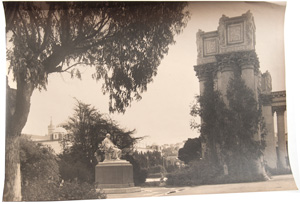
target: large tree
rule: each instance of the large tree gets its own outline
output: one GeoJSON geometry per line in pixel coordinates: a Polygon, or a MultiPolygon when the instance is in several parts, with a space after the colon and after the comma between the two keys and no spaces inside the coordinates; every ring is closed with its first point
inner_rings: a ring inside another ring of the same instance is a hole
{"type": "Polygon", "coordinates": [[[30,109],[30,98],[35,89],[46,89],[49,75],[53,73],[68,72],[73,76],[80,78],[80,65],[89,65],[96,68],[93,77],[97,80],[101,80],[103,93],[108,93],[110,101],[109,106],[111,111],[124,112],[126,107],[130,105],[131,101],[141,99],[141,93],[147,89],[147,85],[157,73],[157,68],[164,55],[168,53],[168,46],[174,43],[174,36],[180,33],[187,22],[189,14],[184,10],[187,4],[180,2],[174,3],[150,2],[13,2],[4,2],[6,20],[7,36],[9,43],[7,54],[9,65],[8,69],[12,74],[16,83],[15,104],[8,102],[11,111],[7,111],[6,132],[6,150],[5,183],[3,201],[16,201],[21,200],[21,190],[19,156],[19,146],[18,139],[27,120],[30,109]]]}
{"type": "Polygon", "coordinates": [[[101,144],[107,133],[111,133],[113,143],[122,150],[122,154],[125,155],[133,151],[133,146],[140,138],[135,138],[132,136],[135,130],[127,130],[119,126],[117,122],[102,114],[96,109],[90,105],[79,101],[78,100],[74,110],[74,114],[70,117],[68,121],[64,126],[68,133],[68,135],[62,141],[64,149],[63,153],[59,156],[61,160],[60,163],[62,179],[67,180],[76,178],[82,182],[88,182],[93,183],[94,181],[95,167],[98,162],[93,154],[98,150],[98,145],[101,144]]]}

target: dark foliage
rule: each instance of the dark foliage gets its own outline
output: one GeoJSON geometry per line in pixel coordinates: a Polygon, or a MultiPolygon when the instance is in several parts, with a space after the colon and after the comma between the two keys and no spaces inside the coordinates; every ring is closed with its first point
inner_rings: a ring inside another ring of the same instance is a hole
{"type": "Polygon", "coordinates": [[[213,163],[209,160],[200,160],[191,162],[190,161],[190,165],[183,168],[167,175],[167,185],[176,186],[191,186],[196,185],[213,184],[218,183],[217,177],[221,175],[222,174],[222,170],[220,166],[218,166],[214,163],[213,163]]]}
{"type": "MultiPolygon", "coordinates": [[[[247,87],[239,72],[235,69],[234,76],[230,81],[227,90],[226,98],[227,106],[224,102],[220,93],[214,89],[213,73],[207,73],[207,80],[205,84],[205,90],[202,96],[198,98],[198,104],[194,105],[191,110],[191,114],[195,116],[200,115],[202,120],[201,127],[201,138],[206,147],[204,158],[217,165],[223,166],[225,163],[228,167],[230,180],[242,181],[245,180],[249,181],[258,179],[263,177],[257,173],[258,168],[262,168],[257,165],[259,161],[265,146],[264,138],[266,131],[261,112],[261,107],[260,100],[255,98],[253,91],[247,87]]],[[[192,124],[192,128],[200,128],[199,124],[192,124]]]]}
{"type": "MultiPolygon", "coordinates": [[[[21,150],[20,152],[22,180],[22,197],[23,201],[43,201],[66,200],[98,199],[107,197],[103,192],[96,192],[94,185],[86,183],[81,183],[73,181],[71,182],[67,181],[62,183],[60,180],[59,166],[57,162],[58,158],[54,155],[53,150],[48,147],[43,146],[26,138],[20,137],[20,144],[21,150]]],[[[74,171],[81,170],[81,172],[75,172],[79,175],[84,176],[85,173],[81,166],[75,167],[74,170],[69,166],[70,174],[74,174],[74,171]]],[[[64,173],[68,172],[61,172],[64,173]]]]}
{"type": "Polygon", "coordinates": [[[99,111],[90,105],[77,101],[73,116],[69,118],[68,122],[64,127],[68,130],[69,134],[62,142],[62,144],[65,148],[63,153],[59,156],[61,160],[59,163],[60,165],[61,177],[65,180],[73,180],[75,179],[81,182],[86,182],[90,183],[94,182],[95,167],[98,162],[95,157],[95,152],[98,151],[98,146],[102,141],[107,133],[111,134],[112,142],[118,146],[118,148],[122,150],[122,154],[125,155],[131,152],[133,145],[139,138],[133,138],[132,135],[134,130],[130,131],[120,128],[117,122],[100,113],[99,111]]]}
{"type": "Polygon", "coordinates": [[[99,191],[95,190],[95,186],[91,184],[83,182],[84,183],[73,182],[75,181],[71,182],[67,181],[68,182],[65,182],[60,186],[58,190],[58,194],[59,196],[57,200],[63,201],[64,200],[79,200],[98,199],[104,199],[106,198],[106,194],[104,194],[101,190],[99,191]]]}
{"type": "Polygon", "coordinates": [[[226,135],[225,136],[222,154],[224,155],[224,159],[228,166],[229,173],[239,177],[248,176],[257,174],[257,166],[256,162],[259,161],[265,147],[264,137],[266,132],[261,112],[260,105],[255,98],[253,91],[247,87],[245,83],[237,73],[229,83],[227,93],[227,97],[229,104],[228,126],[226,135]]]}
{"type": "Polygon", "coordinates": [[[53,150],[48,147],[42,145],[34,142],[27,138],[21,137],[20,140],[20,159],[21,163],[22,185],[22,198],[24,201],[45,200],[50,200],[54,198],[56,193],[55,191],[59,182],[59,170],[56,157],[54,154],[53,150]]]}
{"type": "Polygon", "coordinates": [[[141,184],[145,183],[147,176],[148,173],[146,169],[141,168],[139,163],[132,157],[134,156],[129,155],[125,155],[123,158],[130,162],[132,164],[133,168],[133,175],[134,183],[136,186],[140,186],[141,184]]]}
{"type": "Polygon", "coordinates": [[[194,139],[189,138],[185,143],[183,147],[184,148],[179,149],[178,154],[178,158],[186,164],[187,164],[192,161],[200,159],[202,155],[201,140],[200,138],[192,138],[194,139]]]}
{"type": "Polygon", "coordinates": [[[265,180],[265,176],[258,174],[253,174],[253,170],[255,170],[255,163],[248,162],[244,167],[249,167],[244,174],[234,175],[235,174],[224,175],[223,167],[212,162],[206,159],[202,160],[190,162],[190,165],[186,166],[186,167],[179,170],[171,173],[167,175],[168,180],[167,181],[167,185],[174,186],[193,186],[197,185],[218,184],[236,183],[249,182],[255,182],[265,180]]]}
{"type": "Polygon", "coordinates": [[[14,45],[12,51],[8,53],[8,57],[11,62],[9,68],[13,73],[16,81],[23,80],[30,81],[37,89],[46,88],[48,81],[48,75],[55,72],[69,72],[71,77],[81,78],[80,64],[96,66],[96,71],[93,76],[97,80],[103,79],[102,93],[109,93],[110,103],[110,111],[124,111],[134,99],[140,100],[142,92],[146,91],[148,83],[152,81],[157,72],[157,68],[163,58],[168,52],[168,46],[175,43],[174,36],[180,33],[185,26],[189,17],[189,13],[183,11],[187,4],[182,2],[171,3],[165,2],[70,2],[21,2],[17,3],[5,1],[4,5],[7,23],[7,32],[12,31],[11,40],[14,45]]]}

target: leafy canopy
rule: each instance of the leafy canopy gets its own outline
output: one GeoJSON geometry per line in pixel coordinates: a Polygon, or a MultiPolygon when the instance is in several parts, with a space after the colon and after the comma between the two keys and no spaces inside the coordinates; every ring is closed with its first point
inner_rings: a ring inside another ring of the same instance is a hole
{"type": "Polygon", "coordinates": [[[131,101],[141,99],[141,93],[147,89],[147,85],[157,73],[157,68],[163,58],[168,52],[168,46],[175,43],[174,36],[180,33],[186,25],[189,15],[184,9],[188,3],[175,2],[46,2],[4,2],[7,26],[7,35],[13,47],[8,51],[9,69],[13,74],[15,81],[24,80],[33,84],[35,88],[41,89],[46,88],[49,74],[57,72],[68,72],[73,77],[81,78],[80,65],[89,65],[96,68],[93,78],[102,81],[102,91],[109,94],[110,104],[110,111],[124,112],[126,107],[130,105],[131,101]]]}
{"type": "Polygon", "coordinates": [[[106,115],[102,114],[95,108],[88,104],[78,101],[74,109],[74,113],[71,117],[70,116],[68,122],[63,126],[69,133],[61,142],[64,148],[63,152],[60,156],[61,160],[60,165],[62,177],[67,180],[76,178],[80,180],[88,182],[94,181],[94,168],[97,163],[94,153],[98,150],[98,146],[102,141],[107,133],[111,133],[111,140],[116,146],[122,150],[122,154],[126,155],[132,152],[133,145],[141,138],[135,138],[132,136],[135,130],[128,130],[121,128],[117,122],[111,119],[106,115]],[[79,171],[85,173],[78,174],[79,171]],[[71,169],[79,169],[75,171],[71,169]]]}

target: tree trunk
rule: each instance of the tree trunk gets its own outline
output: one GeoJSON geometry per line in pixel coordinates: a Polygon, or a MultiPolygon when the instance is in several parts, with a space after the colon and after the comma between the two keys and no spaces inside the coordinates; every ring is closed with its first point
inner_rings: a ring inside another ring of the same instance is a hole
{"type": "Polygon", "coordinates": [[[21,195],[21,174],[20,169],[19,148],[19,137],[15,136],[16,137],[7,137],[6,140],[6,146],[5,167],[5,180],[3,197],[3,201],[21,201],[22,196],[21,195]]]}
{"type": "Polygon", "coordinates": [[[17,90],[11,89],[7,86],[7,90],[6,125],[6,138],[5,173],[5,181],[4,186],[3,201],[21,201],[22,198],[21,193],[21,179],[20,164],[19,149],[20,151],[19,143],[19,139],[21,132],[25,125],[27,121],[28,116],[30,109],[30,99],[34,89],[33,83],[28,83],[23,80],[19,80],[17,83],[17,90]]]}

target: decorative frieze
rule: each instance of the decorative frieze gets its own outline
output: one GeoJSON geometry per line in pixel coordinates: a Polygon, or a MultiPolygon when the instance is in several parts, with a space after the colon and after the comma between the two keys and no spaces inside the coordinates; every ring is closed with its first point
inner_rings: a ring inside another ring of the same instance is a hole
{"type": "Polygon", "coordinates": [[[243,43],[244,41],[244,23],[242,22],[238,22],[240,23],[236,23],[227,25],[227,34],[226,32],[227,40],[227,45],[237,44],[239,43],[243,43]]]}
{"type": "Polygon", "coordinates": [[[259,61],[255,51],[250,50],[252,51],[236,52],[229,53],[216,55],[216,60],[220,70],[227,69],[231,67],[231,69],[237,68],[242,69],[246,65],[252,65],[256,72],[258,72],[259,66],[259,61]]]}
{"type": "Polygon", "coordinates": [[[233,52],[248,51],[255,50],[255,27],[254,20],[252,15],[249,11],[241,16],[230,18],[224,15],[220,18],[219,23],[218,30],[210,32],[206,32],[199,30],[196,35],[197,39],[197,49],[198,53],[197,60],[197,64],[204,64],[209,63],[216,62],[215,56],[220,54],[224,54],[233,52]]]}

